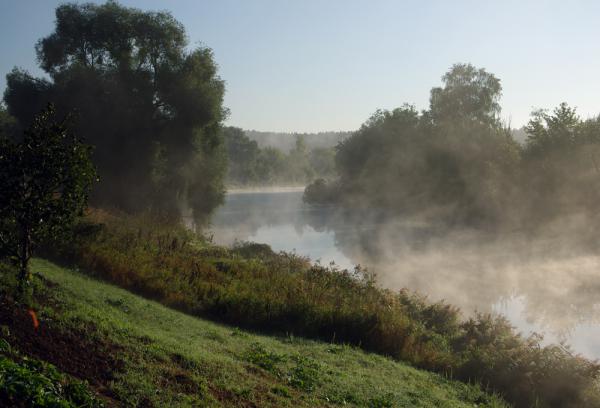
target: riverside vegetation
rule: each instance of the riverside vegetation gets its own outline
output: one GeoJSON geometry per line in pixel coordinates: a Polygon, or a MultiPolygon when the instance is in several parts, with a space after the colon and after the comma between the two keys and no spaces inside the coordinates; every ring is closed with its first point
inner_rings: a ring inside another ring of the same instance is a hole
{"type": "Polygon", "coordinates": [[[291,335],[265,336],[186,315],[124,290],[40,259],[32,261],[39,328],[34,329],[29,315],[16,303],[7,290],[16,285],[7,273],[2,274],[3,299],[0,303],[0,324],[3,330],[0,345],[0,405],[24,407],[99,407],[103,406],[182,407],[316,407],[352,406],[376,408],[393,407],[432,407],[464,408],[475,406],[494,408],[508,407],[499,397],[483,392],[478,385],[466,384],[410,367],[406,364],[346,345],[312,341],[291,335]]]}
{"type": "Polygon", "coordinates": [[[312,263],[294,254],[274,253],[268,246],[248,243],[229,248],[216,246],[177,225],[143,216],[133,217],[117,216],[95,210],[78,227],[74,240],[65,244],[50,245],[44,256],[78,266],[81,270],[189,314],[269,333],[299,336],[352,345],[463,381],[479,383],[498,393],[517,407],[553,407],[600,406],[598,387],[599,366],[570,352],[567,347],[560,345],[542,346],[538,336],[524,338],[515,333],[505,318],[489,315],[478,315],[465,319],[455,307],[442,303],[429,303],[422,297],[406,290],[395,292],[377,287],[373,276],[362,270],[348,271],[312,263]]]}

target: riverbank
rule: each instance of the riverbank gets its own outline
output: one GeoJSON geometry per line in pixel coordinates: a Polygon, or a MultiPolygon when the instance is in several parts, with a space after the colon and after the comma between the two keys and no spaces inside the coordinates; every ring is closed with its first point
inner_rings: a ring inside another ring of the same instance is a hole
{"type": "Polygon", "coordinates": [[[81,228],[74,242],[55,252],[54,257],[77,265],[84,271],[172,307],[193,315],[278,335],[289,333],[294,335],[354,345],[426,369],[467,381],[485,384],[519,407],[539,406],[588,407],[600,406],[597,384],[600,367],[559,346],[541,346],[538,338],[521,338],[504,318],[487,315],[477,315],[465,321],[457,309],[444,303],[431,304],[422,297],[407,291],[396,292],[380,289],[373,277],[358,270],[354,273],[314,264],[299,256],[287,253],[276,254],[265,244],[245,244],[230,248],[216,246],[180,227],[156,222],[146,217],[126,218],[95,212],[81,228]]]}
{"type": "MultiPolygon", "coordinates": [[[[493,408],[507,407],[500,399],[483,392],[477,386],[465,384],[410,367],[406,364],[352,347],[307,340],[292,335],[273,337],[260,335],[193,317],[170,309],[116,287],[39,259],[33,261],[32,269],[36,276],[39,328],[34,329],[30,317],[13,303],[4,301],[0,310],[1,323],[11,332],[6,338],[15,350],[56,365],[58,369],[89,383],[89,387],[106,406],[206,407],[328,407],[339,406],[370,407],[420,407],[441,406],[456,408],[477,406],[493,408]]],[[[4,377],[0,382],[0,402],[5,382],[4,377]]]]}

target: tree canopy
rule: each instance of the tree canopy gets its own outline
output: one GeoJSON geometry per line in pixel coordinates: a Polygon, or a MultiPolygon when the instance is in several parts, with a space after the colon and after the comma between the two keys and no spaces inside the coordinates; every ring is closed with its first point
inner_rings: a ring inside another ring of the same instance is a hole
{"type": "Polygon", "coordinates": [[[465,121],[475,122],[488,125],[499,124],[499,114],[501,109],[499,102],[502,90],[500,80],[482,68],[478,69],[470,64],[456,64],[442,77],[443,87],[435,87],[431,90],[430,99],[430,116],[438,123],[446,122],[455,123],[465,121]]]}
{"type": "MultiPolygon", "coordinates": [[[[379,110],[368,119],[355,134],[338,145],[336,159],[340,180],[334,186],[339,195],[338,199],[354,205],[363,205],[398,212],[415,212],[424,211],[437,214],[448,220],[474,222],[492,218],[496,207],[506,205],[515,166],[518,161],[519,150],[507,130],[501,126],[498,117],[500,109],[498,102],[501,90],[500,83],[494,76],[469,64],[456,64],[442,78],[443,86],[431,89],[430,110],[422,112],[407,104],[392,111],[379,110]]],[[[312,196],[319,190],[329,197],[334,196],[324,189],[321,182],[318,189],[313,189],[312,196]]]]}
{"type": "Polygon", "coordinates": [[[184,27],[167,12],[148,12],[122,6],[113,0],[103,4],[63,4],[56,9],[55,31],[39,41],[36,50],[41,68],[48,73],[50,80],[36,78],[17,68],[7,75],[7,87],[4,97],[9,112],[25,126],[32,122],[34,113],[51,100],[61,113],[77,108],[81,119],[76,130],[95,146],[93,158],[103,181],[92,194],[93,204],[114,207],[128,211],[136,211],[150,208],[176,214],[189,207],[197,219],[203,217],[222,201],[225,160],[219,129],[227,113],[223,106],[224,84],[218,75],[211,49],[200,47],[189,50],[184,27]]]}
{"type": "Polygon", "coordinates": [[[563,103],[552,111],[536,110],[524,130],[527,136],[522,145],[513,139],[512,132],[499,118],[501,89],[500,81],[492,74],[468,64],[455,64],[442,78],[442,86],[431,89],[430,110],[419,112],[409,104],[391,111],[378,111],[367,120],[358,131],[338,145],[335,159],[339,179],[328,184],[319,179],[305,191],[305,200],[316,203],[336,202],[348,207],[365,207],[395,214],[421,215],[426,218],[470,225],[542,226],[553,218],[585,214],[590,222],[596,217],[596,208],[600,195],[600,117],[582,121],[573,108],[563,103]]]}

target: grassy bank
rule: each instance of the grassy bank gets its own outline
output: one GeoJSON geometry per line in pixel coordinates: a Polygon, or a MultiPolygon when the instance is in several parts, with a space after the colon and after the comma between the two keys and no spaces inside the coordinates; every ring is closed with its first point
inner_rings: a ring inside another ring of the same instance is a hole
{"type": "Polygon", "coordinates": [[[381,289],[368,274],[347,272],[310,264],[303,258],[288,254],[275,254],[265,245],[247,244],[230,249],[215,246],[176,226],[143,217],[134,218],[116,217],[103,213],[94,213],[79,229],[76,240],[51,254],[56,258],[78,265],[84,270],[169,306],[191,314],[275,334],[287,333],[333,342],[347,343],[464,381],[485,384],[518,407],[600,407],[597,365],[573,354],[562,346],[541,346],[537,337],[523,338],[515,333],[505,319],[480,314],[465,321],[456,308],[443,304],[431,304],[409,291],[394,292],[381,289]]]}
{"type": "Polygon", "coordinates": [[[107,405],[148,406],[241,406],[306,407],[343,405],[369,407],[471,407],[475,404],[487,407],[505,407],[500,400],[481,391],[479,387],[449,380],[442,376],[418,370],[396,361],[352,347],[308,340],[291,336],[267,337],[203,320],[175,311],[116,287],[93,279],[42,260],[33,260],[33,271],[42,277],[37,277],[39,329],[33,330],[28,314],[6,300],[2,304],[1,316],[6,340],[23,353],[52,363],[62,370],[88,382],[107,405]]]}

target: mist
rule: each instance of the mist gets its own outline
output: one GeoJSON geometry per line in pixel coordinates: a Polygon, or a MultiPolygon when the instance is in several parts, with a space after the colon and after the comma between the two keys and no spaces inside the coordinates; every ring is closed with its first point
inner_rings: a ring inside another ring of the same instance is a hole
{"type": "Polygon", "coordinates": [[[431,88],[430,110],[419,112],[408,103],[392,111],[377,111],[357,130],[335,146],[335,177],[319,178],[307,186],[301,200],[298,191],[258,191],[242,196],[233,191],[212,221],[216,241],[228,245],[247,240],[267,243],[277,250],[292,251],[323,264],[333,263],[350,270],[357,266],[376,277],[377,284],[386,289],[414,291],[432,302],[442,302],[460,308],[465,319],[480,313],[505,314],[522,334],[545,336],[544,344],[563,342],[575,344],[574,352],[600,359],[600,347],[596,344],[599,284],[595,280],[600,262],[596,230],[600,223],[596,210],[600,181],[597,156],[600,151],[600,119],[582,120],[565,102],[552,110],[535,110],[528,125],[515,131],[499,120],[501,81],[492,74],[469,64],[455,64],[442,78],[442,86],[431,88]]]}
{"type": "Polygon", "coordinates": [[[597,343],[600,284],[597,279],[600,262],[598,242],[592,239],[594,231],[584,213],[555,221],[534,232],[523,229],[502,232],[469,227],[445,226],[415,218],[391,217],[374,210],[360,212],[344,211],[332,206],[311,206],[302,202],[300,192],[283,189],[229,194],[224,205],[213,217],[211,229],[215,242],[231,246],[244,241],[264,242],[279,250],[294,252],[326,265],[333,261],[340,268],[353,269],[357,264],[375,275],[379,285],[387,289],[415,291],[432,302],[442,302],[459,307],[465,319],[477,313],[503,314],[526,336],[534,332],[545,336],[544,344],[564,341],[574,347],[574,351],[590,358],[600,358],[600,348],[597,343]]]}

